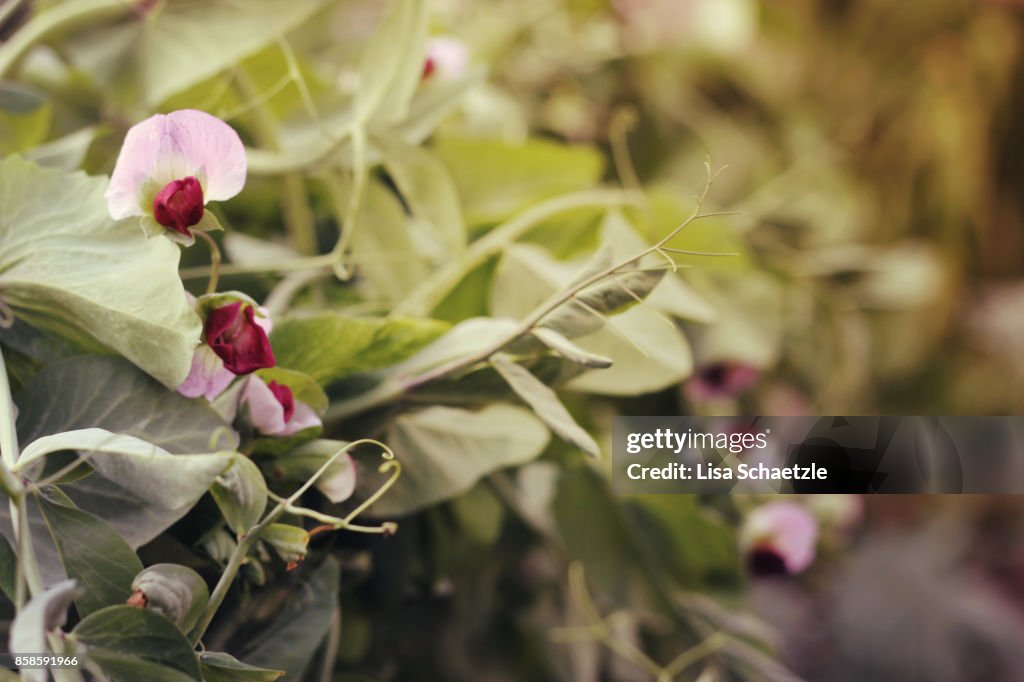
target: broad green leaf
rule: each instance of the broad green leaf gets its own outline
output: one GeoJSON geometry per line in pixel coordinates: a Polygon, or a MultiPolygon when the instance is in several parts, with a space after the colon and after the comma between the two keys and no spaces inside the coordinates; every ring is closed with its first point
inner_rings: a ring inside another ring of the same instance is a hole
{"type": "MultiPolygon", "coordinates": [[[[271,467],[275,479],[305,482],[339,451],[349,444],[344,441],[317,439],[303,445],[276,459],[271,467]]],[[[326,497],[333,503],[339,503],[349,498],[355,489],[356,479],[355,465],[350,455],[345,455],[336,459],[318,479],[314,485],[326,497]]]]}
{"type": "Polygon", "coordinates": [[[448,328],[445,323],[429,320],[398,318],[360,318],[331,313],[322,313],[307,317],[290,318],[278,323],[271,334],[271,339],[279,365],[303,372],[324,385],[351,374],[379,369],[405,360],[442,334],[448,328]]]}
{"type": "Polygon", "coordinates": [[[714,324],[687,329],[694,341],[695,352],[701,364],[724,359],[743,362],[759,367],[767,367],[777,362],[782,350],[785,314],[785,293],[781,284],[774,276],[763,272],[752,271],[745,273],[706,273],[706,296],[714,302],[718,315],[714,324]]]}
{"type": "Polygon", "coordinates": [[[214,480],[230,466],[233,454],[229,452],[206,454],[173,455],[165,450],[135,437],[110,433],[103,429],[91,428],[66,432],[40,438],[27,445],[18,464],[25,467],[51,453],[67,450],[75,450],[103,477],[164,509],[176,509],[193,504],[207,491],[214,480]]]}
{"type": "Polygon", "coordinates": [[[116,605],[94,612],[80,622],[72,632],[72,638],[88,647],[88,656],[116,679],[131,682],[142,680],[201,680],[197,656],[186,638],[171,621],[155,612],[126,605],[116,605]],[[154,666],[171,669],[172,673],[156,672],[160,677],[141,676],[154,674],[154,666]]]}
{"type": "Polygon", "coordinates": [[[499,353],[491,358],[491,364],[514,391],[552,431],[574,446],[595,457],[600,457],[600,448],[594,440],[574,419],[559,399],[556,393],[523,367],[517,364],[507,355],[499,353]]]}
{"type": "Polygon", "coordinates": [[[437,406],[400,416],[395,420],[385,439],[402,465],[402,473],[395,485],[373,507],[374,516],[404,515],[465,492],[482,477],[496,470],[530,461],[541,453],[549,440],[548,430],[529,411],[509,405],[494,404],[477,411],[437,406]]]}
{"type": "Polygon", "coordinates": [[[17,557],[9,541],[4,536],[0,536],[0,589],[13,604],[15,597],[16,576],[17,570],[17,557]]]}
{"type": "MultiPolygon", "coordinates": [[[[9,643],[11,652],[15,654],[40,654],[49,650],[46,641],[46,632],[63,625],[66,619],[66,613],[78,591],[78,585],[75,580],[68,579],[60,582],[50,587],[44,592],[33,597],[29,602],[16,616],[11,626],[9,643]]],[[[40,674],[29,676],[34,679],[47,680],[46,671],[32,671],[40,674]]]]}
{"type": "Polygon", "coordinates": [[[285,563],[294,564],[301,561],[305,558],[309,539],[309,535],[304,528],[288,524],[272,523],[261,532],[259,537],[273,548],[285,563]]]}
{"type": "Polygon", "coordinates": [[[283,4],[276,0],[248,0],[243,4],[228,0],[205,0],[201,2],[172,2],[164,4],[147,18],[137,47],[145,100],[148,105],[152,106],[229,67],[281,37],[307,20],[324,5],[323,0],[292,0],[283,4]]]}
{"type": "Polygon", "coordinates": [[[566,193],[591,187],[598,182],[603,172],[603,161],[599,152],[589,147],[564,145],[549,141],[532,139],[523,144],[514,144],[498,140],[445,137],[435,142],[434,153],[447,165],[461,199],[467,224],[471,226],[497,222],[538,201],[566,193]]]}
{"type": "Polygon", "coordinates": [[[60,169],[66,172],[71,172],[81,167],[86,157],[90,146],[100,133],[100,126],[88,126],[59,138],[34,147],[24,152],[26,158],[44,167],[60,169]]]}
{"type": "Polygon", "coordinates": [[[403,362],[393,367],[391,373],[396,376],[415,375],[453,360],[465,357],[484,350],[496,343],[507,338],[518,329],[518,324],[515,320],[498,318],[481,318],[464,320],[453,327],[445,334],[403,362]]]}
{"type": "Polygon", "coordinates": [[[410,145],[389,137],[379,137],[372,141],[383,150],[385,169],[394,182],[413,215],[429,225],[430,229],[418,243],[425,249],[436,253],[432,254],[434,262],[442,262],[456,258],[465,250],[466,236],[457,192],[444,164],[425,148],[410,145]]]}
{"type": "Polygon", "coordinates": [[[222,513],[229,527],[238,535],[243,534],[255,525],[262,516],[267,504],[267,485],[259,468],[247,457],[235,452],[231,467],[215,479],[210,489],[211,494],[222,513]]]}
{"type": "Polygon", "coordinates": [[[200,656],[200,665],[204,682],[272,682],[284,675],[284,671],[255,667],[242,662],[227,653],[219,652],[203,652],[200,656]]]}
{"type": "Polygon", "coordinates": [[[568,387],[577,390],[608,395],[637,395],[662,390],[678,383],[689,376],[693,369],[692,353],[684,335],[666,318],[648,307],[638,305],[611,319],[605,327],[596,333],[576,339],[575,343],[589,352],[612,358],[615,363],[609,368],[588,371],[570,381],[568,387]]]}
{"type": "Polygon", "coordinates": [[[571,361],[592,369],[603,369],[612,366],[613,361],[609,358],[591,353],[577,346],[563,335],[549,328],[539,326],[530,333],[546,346],[561,356],[571,361]]]}
{"type": "Polygon", "coordinates": [[[234,449],[238,444],[237,436],[221,418],[203,401],[187,399],[170,392],[121,358],[83,356],[56,362],[37,374],[15,398],[19,409],[18,433],[21,443],[29,443],[39,437],[72,430],[96,427],[120,434],[134,436],[173,453],[191,453],[234,449]],[[54,395],[60,395],[62,400],[53,400],[54,395]]]}
{"type": "Polygon", "coordinates": [[[131,591],[141,593],[145,601],[145,608],[167,617],[186,635],[197,624],[205,609],[209,599],[209,591],[205,581],[193,569],[177,564],[163,563],[150,566],[142,570],[131,583],[131,591]]]}
{"type": "Polygon", "coordinates": [[[434,265],[429,253],[425,253],[420,244],[430,237],[426,235],[417,237],[415,222],[406,212],[398,197],[378,180],[370,178],[354,224],[351,243],[353,260],[359,273],[366,279],[366,286],[374,296],[392,302],[400,301],[429,275],[434,265]]]}
{"type": "Polygon", "coordinates": [[[457,80],[429,83],[417,90],[405,118],[402,122],[388,127],[387,131],[380,131],[381,136],[389,134],[411,145],[419,145],[428,139],[445,117],[464,101],[469,93],[486,79],[484,69],[475,69],[467,76],[457,80]]]}
{"type": "Polygon", "coordinates": [[[262,631],[248,641],[245,650],[241,652],[241,658],[254,666],[286,670],[287,679],[299,680],[328,631],[337,606],[341,571],[338,562],[333,558],[328,558],[310,574],[306,575],[297,583],[272,622],[262,631]]]}
{"type": "MultiPolygon", "coordinates": [[[[697,322],[712,322],[716,316],[715,308],[701,295],[675,273],[667,273],[660,285],[650,293],[646,302],[665,314],[697,322]]],[[[601,227],[602,242],[608,246],[612,262],[617,262],[641,252],[651,245],[629,223],[622,212],[617,210],[609,210],[601,227]]],[[[645,265],[656,266],[668,266],[667,260],[651,257],[645,261],[645,265]]],[[[733,256],[708,257],[695,263],[695,267],[702,267],[710,260],[729,259],[733,256]]],[[[675,261],[684,262],[682,258],[675,256],[675,261]]],[[[666,232],[675,225],[666,225],[666,232]]]]}
{"type": "Polygon", "coordinates": [[[177,387],[187,376],[202,325],[190,306],[177,273],[179,249],[167,239],[147,239],[133,220],[114,222],[108,216],[103,194],[107,179],[43,168],[15,156],[0,161],[0,283],[6,303],[21,317],[34,325],[91,341],[119,353],[168,386],[177,387]]]}
{"type": "Polygon", "coordinates": [[[143,566],[132,549],[109,524],[87,512],[44,499],[38,501],[68,576],[77,579],[84,589],[76,601],[79,615],[83,617],[101,608],[123,602],[130,596],[132,580],[143,566]]]}
{"type": "Polygon", "coordinates": [[[396,123],[404,119],[422,73],[427,23],[426,3],[422,0],[397,0],[390,3],[389,10],[369,41],[361,57],[359,67],[359,89],[355,100],[356,116],[361,121],[368,121],[378,126],[396,123]]]}

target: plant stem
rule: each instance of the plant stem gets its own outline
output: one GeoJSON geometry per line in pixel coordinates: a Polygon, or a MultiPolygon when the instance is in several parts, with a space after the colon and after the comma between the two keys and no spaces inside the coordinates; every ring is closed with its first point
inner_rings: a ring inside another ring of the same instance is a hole
{"type": "Polygon", "coordinates": [[[598,189],[559,196],[531,207],[496,227],[469,246],[462,258],[443,266],[416,288],[405,300],[398,304],[392,312],[394,316],[426,316],[455,288],[465,275],[511,245],[539,223],[560,213],[580,208],[617,206],[636,202],[636,197],[620,190],[598,189]]]}
{"type": "Polygon", "coordinates": [[[210,251],[211,263],[209,271],[209,279],[206,291],[207,294],[211,294],[217,291],[220,270],[222,262],[222,254],[216,242],[208,233],[202,231],[198,231],[194,233],[201,238],[207,245],[210,251]]]}
{"type": "Polygon", "coordinates": [[[337,459],[359,445],[372,444],[382,448],[385,462],[380,469],[384,471],[396,464],[393,453],[386,445],[371,439],[361,439],[347,444],[326,461],[311,477],[290,496],[282,500],[257,524],[241,537],[211,595],[203,616],[190,634],[189,639],[194,646],[198,644],[225,598],[241,566],[263,531],[282,516],[331,467],[337,459]]]}
{"type": "Polygon", "coordinates": [[[39,14],[19,30],[6,42],[0,45],[0,78],[5,77],[19,59],[34,45],[43,39],[60,30],[71,28],[105,18],[123,14],[133,6],[129,0],[77,0],[73,2],[65,2],[39,14]]]}

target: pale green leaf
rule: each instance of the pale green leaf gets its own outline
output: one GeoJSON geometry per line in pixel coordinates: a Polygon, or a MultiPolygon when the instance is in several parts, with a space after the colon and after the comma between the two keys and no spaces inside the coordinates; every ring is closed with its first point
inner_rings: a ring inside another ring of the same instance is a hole
{"type": "Polygon", "coordinates": [[[484,476],[496,470],[524,463],[537,457],[548,443],[549,432],[534,415],[524,409],[502,404],[494,404],[477,411],[438,406],[400,416],[395,420],[385,439],[402,465],[402,474],[392,489],[373,506],[373,514],[383,516],[404,515],[465,492],[484,476]]]}
{"type": "Polygon", "coordinates": [[[74,639],[88,647],[88,656],[99,664],[104,671],[125,682],[140,680],[201,680],[197,656],[189,642],[170,620],[152,611],[124,605],[106,607],[91,614],[80,622],[72,632],[74,639]],[[158,672],[159,668],[171,669],[170,673],[158,672]]]}
{"type": "Polygon", "coordinates": [[[141,66],[145,102],[152,106],[229,67],[281,37],[307,20],[324,5],[323,0],[290,0],[286,4],[275,0],[248,0],[244,3],[228,0],[205,0],[201,2],[172,2],[163,4],[159,12],[153,13],[143,25],[143,34],[138,44],[138,61],[141,66]]]}
{"type": "MultiPolygon", "coordinates": [[[[52,586],[44,592],[35,596],[18,613],[11,624],[9,644],[11,652],[15,654],[41,654],[48,650],[46,639],[46,632],[64,624],[67,610],[71,604],[78,589],[77,581],[68,579],[60,582],[52,586]]],[[[28,679],[45,681],[47,677],[45,670],[28,671],[28,679]]]]}
{"type": "Polygon", "coordinates": [[[145,600],[145,608],[165,616],[175,624],[185,635],[198,623],[206,607],[209,599],[208,587],[202,577],[192,569],[181,565],[169,563],[162,563],[149,566],[141,571],[131,583],[132,591],[141,593],[145,600]]]}
{"type": "Polygon", "coordinates": [[[546,346],[561,356],[571,361],[592,369],[604,369],[613,365],[613,361],[609,358],[588,352],[576,345],[560,333],[545,327],[538,327],[530,333],[546,346]]]}
{"type": "Polygon", "coordinates": [[[117,434],[98,428],[90,428],[61,433],[39,438],[26,447],[19,462],[19,467],[26,467],[49,454],[65,450],[75,450],[103,477],[163,509],[176,509],[193,504],[207,491],[214,480],[230,466],[234,454],[230,452],[203,454],[173,455],[165,450],[135,437],[117,434]]]}
{"type": "Polygon", "coordinates": [[[101,608],[123,602],[130,596],[132,579],[143,567],[132,549],[109,524],[89,513],[67,505],[40,499],[39,504],[68,576],[77,579],[84,589],[76,601],[79,615],[83,617],[101,608]]]}
{"type": "MultiPolygon", "coordinates": [[[[340,450],[347,446],[348,442],[333,440],[317,439],[296,448],[276,460],[273,465],[274,478],[303,482],[310,478],[340,450]]],[[[350,498],[355,488],[356,480],[355,466],[351,456],[345,455],[334,460],[316,481],[315,486],[326,498],[335,504],[350,498]]]]}
{"type": "Polygon", "coordinates": [[[242,662],[227,653],[219,652],[203,652],[200,656],[200,664],[204,682],[272,682],[284,675],[284,671],[255,667],[242,662]]]}
{"type": "Polygon", "coordinates": [[[275,325],[271,338],[279,365],[303,372],[324,385],[351,374],[379,369],[405,360],[442,334],[447,328],[447,324],[438,321],[402,318],[360,318],[331,313],[320,313],[312,316],[286,319],[275,325]]]}
{"type": "Polygon", "coordinates": [[[422,74],[427,21],[425,0],[397,0],[390,3],[389,9],[362,54],[359,66],[359,88],[355,104],[358,121],[371,121],[374,125],[386,125],[403,120],[422,74]]]}
{"type": "Polygon", "coordinates": [[[433,259],[438,263],[456,258],[465,250],[466,238],[458,195],[453,182],[444,164],[426,149],[406,144],[394,138],[381,136],[372,140],[383,152],[385,169],[393,180],[413,215],[429,225],[430,231],[419,242],[423,249],[437,252],[433,259]]]}
{"type": "Polygon", "coordinates": [[[248,457],[235,453],[231,467],[225,472],[216,478],[210,489],[211,494],[225,518],[229,527],[238,535],[243,534],[255,525],[262,516],[267,504],[267,485],[259,469],[248,457]]]}
{"type": "Polygon", "coordinates": [[[470,226],[497,222],[539,201],[562,194],[592,187],[600,180],[604,166],[601,154],[593,148],[581,146],[569,146],[545,140],[532,139],[523,144],[514,144],[499,140],[444,137],[435,142],[434,152],[448,167],[460,196],[466,221],[470,226]]]}
{"type": "Polygon", "coordinates": [[[572,445],[595,457],[600,456],[600,450],[596,442],[583,428],[579,426],[560,400],[554,391],[539,380],[526,369],[512,361],[507,355],[499,353],[491,358],[491,364],[519,397],[531,407],[536,415],[555,433],[572,445]]]}
{"type": "Polygon", "coordinates": [[[78,338],[85,337],[116,351],[168,386],[177,387],[187,376],[201,327],[199,319],[192,310],[177,274],[179,248],[165,239],[147,239],[133,219],[116,223],[108,217],[103,195],[107,179],[43,168],[14,156],[0,162],[0,283],[6,303],[29,322],[78,338]]]}

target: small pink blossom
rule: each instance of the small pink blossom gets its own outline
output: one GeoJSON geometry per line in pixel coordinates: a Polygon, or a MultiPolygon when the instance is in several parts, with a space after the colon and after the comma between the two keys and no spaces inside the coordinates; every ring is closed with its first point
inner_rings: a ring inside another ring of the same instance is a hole
{"type": "Polygon", "coordinates": [[[241,397],[241,404],[247,407],[249,420],[259,434],[271,436],[288,436],[308,428],[321,426],[321,420],[311,407],[295,398],[291,389],[274,381],[268,383],[257,376],[251,376],[247,381],[241,397]]]}
{"type": "Polygon", "coordinates": [[[426,51],[422,75],[423,79],[434,78],[441,80],[455,80],[465,75],[468,67],[469,57],[467,46],[461,40],[448,36],[440,36],[429,39],[426,44],[426,51]]]}
{"type": "Polygon", "coordinates": [[[222,201],[237,195],[245,184],[247,164],[244,146],[236,132],[227,124],[212,115],[196,110],[180,110],[165,115],[157,114],[135,125],[128,131],[105,195],[111,217],[118,220],[139,216],[142,228],[150,236],[164,235],[187,246],[194,242],[193,230],[220,229],[216,219],[205,208],[207,201],[222,201]]]}
{"type": "Polygon", "coordinates": [[[746,519],[740,535],[740,543],[745,555],[748,567],[752,574],[759,576],[797,574],[807,569],[814,560],[819,532],[819,524],[813,515],[800,504],[788,501],[779,501],[763,505],[752,511],[746,519]]]}
{"type": "Polygon", "coordinates": [[[223,361],[208,345],[202,344],[195,349],[189,375],[177,390],[179,394],[189,398],[203,397],[211,401],[220,395],[231,383],[237,375],[226,368],[223,361]]]}
{"type": "Polygon", "coordinates": [[[685,395],[691,402],[700,403],[716,399],[729,398],[735,397],[752,387],[757,381],[759,377],[759,369],[746,363],[725,360],[721,360],[704,365],[698,368],[694,375],[686,383],[684,389],[685,395]]]}

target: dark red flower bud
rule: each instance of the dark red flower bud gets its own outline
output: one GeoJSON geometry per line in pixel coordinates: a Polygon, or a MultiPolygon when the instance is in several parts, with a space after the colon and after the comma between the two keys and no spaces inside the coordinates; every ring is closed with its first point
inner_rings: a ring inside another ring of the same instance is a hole
{"type": "Polygon", "coordinates": [[[269,381],[268,387],[283,409],[284,422],[287,424],[291,419],[295,411],[295,404],[292,390],[287,386],[281,385],[274,381],[269,381]]]}
{"type": "Polygon", "coordinates": [[[425,79],[430,77],[436,69],[436,63],[433,58],[428,56],[424,62],[423,69],[421,73],[421,79],[425,79]]]}
{"type": "Polygon", "coordinates": [[[204,197],[202,188],[197,178],[189,176],[182,179],[173,181],[167,184],[156,196],[153,203],[154,217],[159,224],[182,234],[192,236],[188,228],[199,223],[203,216],[204,210],[204,197]]]}
{"type": "Polygon", "coordinates": [[[245,305],[240,301],[211,310],[207,317],[204,329],[206,342],[222,361],[228,370],[237,374],[247,374],[261,368],[272,368],[276,363],[266,332],[255,321],[253,305],[245,305]]]}

